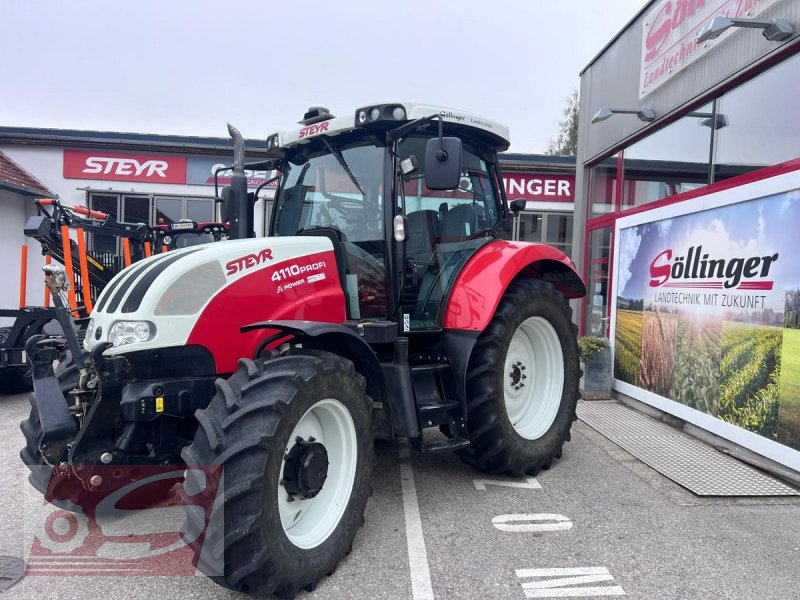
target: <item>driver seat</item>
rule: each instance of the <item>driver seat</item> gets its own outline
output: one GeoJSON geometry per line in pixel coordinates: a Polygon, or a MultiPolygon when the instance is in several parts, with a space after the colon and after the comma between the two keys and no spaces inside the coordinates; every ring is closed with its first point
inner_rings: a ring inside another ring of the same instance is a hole
{"type": "Polygon", "coordinates": [[[477,228],[477,212],[472,203],[464,203],[452,207],[444,213],[441,228],[441,243],[448,243],[464,241],[476,232],[477,228]]]}

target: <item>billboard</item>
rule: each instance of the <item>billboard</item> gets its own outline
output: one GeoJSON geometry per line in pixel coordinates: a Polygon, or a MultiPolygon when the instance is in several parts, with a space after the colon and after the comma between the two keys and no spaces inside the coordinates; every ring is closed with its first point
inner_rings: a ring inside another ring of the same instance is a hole
{"type": "Polygon", "coordinates": [[[695,40],[703,26],[715,16],[724,16],[730,18],[753,18],[781,0],[719,0],[713,3],[702,0],[663,0],[656,3],[643,19],[639,95],[642,98],[665,83],[684,68],[721,43],[728,37],[736,33],[737,28],[731,28],[715,40],[698,45],[695,40]]]}
{"type": "MultiPolygon", "coordinates": [[[[214,172],[232,163],[232,157],[220,158],[213,158],[189,156],[187,168],[187,183],[195,185],[214,185],[214,172]]],[[[276,173],[272,171],[246,170],[245,173],[247,177],[248,187],[257,187],[274,177],[276,173]]],[[[230,184],[230,170],[221,170],[218,175],[218,183],[222,186],[230,184]]],[[[271,189],[277,188],[277,182],[267,184],[266,188],[271,189]]]]}
{"type": "Polygon", "coordinates": [[[507,171],[502,173],[503,185],[508,199],[513,200],[521,198],[530,201],[564,202],[569,203],[574,203],[575,176],[563,174],[544,174],[507,171]]]}
{"type": "MultiPolygon", "coordinates": [[[[772,179],[792,182],[790,188],[742,200],[747,188],[768,186],[766,180],[639,215],[619,221],[616,240],[613,324],[614,356],[614,378],[622,390],[646,401],[655,397],[696,411],[725,424],[715,433],[730,432],[729,425],[796,451],[800,449],[800,273],[793,262],[800,249],[796,226],[800,219],[800,178],[794,173],[772,179]]],[[[659,407],[684,418],[692,412],[680,414],[666,404],[659,407]]]]}
{"type": "Polygon", "coordinates": [[[149,155],[109,152],[104,150],[88,151],[64,150],[63,159],[63,178],[155,183],[182,184],[186,182],[186,156],[158,154],[147,154],[149,155]]]}

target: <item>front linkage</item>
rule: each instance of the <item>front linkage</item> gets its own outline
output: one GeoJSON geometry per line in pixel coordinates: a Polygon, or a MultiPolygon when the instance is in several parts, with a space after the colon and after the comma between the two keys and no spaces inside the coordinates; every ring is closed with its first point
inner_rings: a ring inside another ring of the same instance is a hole
{"type": "Polygon", "coordinates": [[[136,381],[132,363],[124,357],[104,355],[113,344],[107,342],[96,346],[90,355],[81,348],[65,298],[68,284],[63,270],[56,266],[47,266],[45,271],[49,277],[47,284],[52,293],[56,314],[64,334],[63,339],[40,335],[31,337],[26,346],[33,374],[32,414],[21,426],[28,443],[21,456],[31,469],[30,481],[52,501],[67,500],[82,506],[87,494],[117,489],[137,478],[136,470],[127,467],[147,465],[177,466],[181,464],[179,453],[182,446],[180,424],[213,395],[212,378],[158,381],[136,381]],[[56,369],[52,368],[54,361],[63,357],[66,349],[71,356],[56,369]]]}

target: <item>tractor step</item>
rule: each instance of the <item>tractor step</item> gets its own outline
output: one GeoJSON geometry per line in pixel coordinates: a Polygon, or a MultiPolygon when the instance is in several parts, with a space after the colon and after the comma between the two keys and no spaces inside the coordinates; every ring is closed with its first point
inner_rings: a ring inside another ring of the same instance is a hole
{"type": "Polygon", "coordinates": [[[443,362],[412,365],[410,368],[420,432],[419,436],[411,440],[413,446],[418,452],[431,453],[454,451],[469,446],[466,425],[466,412],[464,403],[459,397],[452,365],[443,362]],[[449,432],[447,439],[438,439],[426,443],[424,432],[428,428],[436,428],[449,432]]]}
{"type": "Polygon", "coordinates": [[[422,453],[435,453],[450,452],[465,448],[470,445],[470,441],[462,438],[449,438],[442,440],[438,440],[434,442],[413,444],[413,447],[418,451],[422,453]]]}

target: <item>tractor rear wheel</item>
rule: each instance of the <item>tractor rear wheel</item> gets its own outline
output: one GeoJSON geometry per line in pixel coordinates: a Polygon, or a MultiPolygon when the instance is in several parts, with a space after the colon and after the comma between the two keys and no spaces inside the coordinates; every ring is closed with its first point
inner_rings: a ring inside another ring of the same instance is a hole
{"type": "Polygon", "coordinates": [[[357,530],[363,523],[365,506],[369,495],[373,448],[371,401],[365,392],[365,381],[350,361],[325,351],[297,350],[281,356],[255,360],[241,359],[237,372],[227,380],[217,379],[217,393],[206,409],[195,412],[199,426],[194,441],[181,454],[188,467],[182,494],[187,507],[186,538],[205,540],[201,547],[194,547],[198,568],[222,585],[247,593],[291,598],[300,589],[312,590],[321,578],[334,571],[338,562],[350,551],[357,530]],[[202,504],[222,506],[222,518],[209,520],[189,506],[199,495],[212,493],[202,504]],[[221,467],[221,490],[204,490],[206,464],[221,467]]]}
{"type": "Polygon", "coordinates": [[[538,473],[540,469],[548,469],[555,458],[560,458],[563,444],[569,440],[578,397],[579,367],[576,326],[571,322],[571,311],[565,299],[550,283],[532,279],[520,279],[510,285],[489,325],[479,337],[470,359],[467,374],[468,428],[471,446],[458,453],[463,461],[482,470],[519,476],[538,473]]]}

